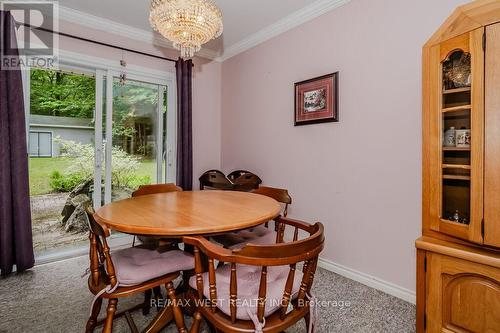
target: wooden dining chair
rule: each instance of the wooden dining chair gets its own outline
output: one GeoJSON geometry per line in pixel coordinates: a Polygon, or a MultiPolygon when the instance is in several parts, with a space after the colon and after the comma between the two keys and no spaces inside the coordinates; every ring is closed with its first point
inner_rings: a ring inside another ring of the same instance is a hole
{"type": "MultiPolygon", "coordinates": [[[[272,244],[276,242],[277,234],[276,222],[274,228],[269,228],[269,221],[264,224],[253,228],[238,231],[225,233],[221,235],[214,236],[213,238],[217,243],[221,244],[225,247],[233,249],[241,247],[248,243],[259,244],[272,244]]],[[[283,204],[282,216],[287,217],[288,211],[288,206],[292,203],[292,199],[287,190],[283,189],[264,186],[259,187],[251,192],[253,193],[268,196],[283,204]]]]}
{"type": "Polygon", "coordinates": [[[288,206],[292,204],[292,199],[290,195],[289,194],[287,189],[283,189],[265,186],[259,186],[258,188],[252,191],[252,193],[264,195],[270,197],[283,204],[284,206],[282,215],[287,218],[288,210],[288,206]]]}
{"type": "MultiPolygon", "coordinates": [[[[194,247],[195,267],[195,274],[189,281],[191,289],[187,296],[198,304],[197,313],[202,315],[214,328],[216,332],[233,333],[254,332],[263,333],[277,333],[283,331],[304,318],[309,332],[313,332],[317,315],[315,306],[316,300],[311,292],[319,255],[324,246],[324,229],[321,223],[311,224],[278,216],[279,234],[278,244],[262,245],[247,244],[243,248],[234,250],[224,248],[213,243],[202,237],[184,237],[182,241],[194,247]],[[283,237],[286,226],[293,228],[293,241],[284,244],[283,237]],[[208,257],[208,273],[203,268],[202,254],[208,257]],[[225,262],[223,266],[215,268],[214,260],[225,262]],[[299,239],[299,235],[306,233],[306,238],[299,239]]],[[[194,327],[199,326],[195,315],[194,327]]]]}
{"type": "Polygon", "coordinates": [[[160,184],[142,185],[135,191],[132,193],[132,197],[136,197],[139,196],[152,194],[183,191],[183,189],[173,183],[168,183],[164,184],[160,184]]]}
{"type": "MultiPolygon", "coordinates": [[[[180,192],[184,190],[173,183],[168,183],[164,184],[155,184],[141,185],[137,190],[132,193],[132,197],[136,197],[146,195],[173,192],[180,192]]],[[[133,246],[135,246],[136,237],[140,240],[142,244],[152,249],[162,248],[163,250],[170,249],[174,249],[177,245],[179,239],[169,239],[141,236],[135,236],[134,234],[133,246]]],[[[150,308],[150,301],[153,294],[155,299],[162,299],[161,288],[156,286],[154,289],[145,291],[145,295],[144,306],[142,311],[144,315],[149,314],[150,308]]]]}
{"type": "Polygon", "coordinates": [[[232,172],[226,177],[234,184],[234,190],[239,191],[245,191],[243,192],[251,191],[258,188],[262,181],[260,177],[253,173],[249,171],[243,170],[236,170],[232,172]]]}
{"type": "Polygon", "coordinates": [[[120,298],[126,297],[165,285],[168,296],[172,304],[171,308],[166,308],[162,311],[172,311],[175,322],[179,332],[187,332],[185,326],[182,312],[177,303],[173,282],[180,274],[182,270],[194,270],[194,263],[193,256],[180,250],[170,251],[161,253],[155,250],[139,247],[133,247],[111,252],[106,239],[110,236],[110,231],[94,219],[94,212],[90,204],[86,208],[86,214],[89,222],[90,256],[90,275],[88,281],[89,290],[95,295],[91,309],[91,313],[86,326],[86,333],[93,332],[96,326],[103,324],[103,332],[112,333],[113,319],[125,315],[131,330],[138,331],[131,317],[130,312],[143,307],[142,302],[131,309],[116,313],[118,300],[120,298]],[[103,299],[108,299],[108,302],[105,319],[98,321],[98,317],[103,299]]]}
{"type": "Polygon", "coordinates": [[[205,172],[201,175],[199,179],[200,185],[200,190],[210,189],[225,190],[234,190],[234,185],[224,174],[224,173],[218,170],[210,170],[205,172]]]}
{"type": "MultiPolygon", "coordinates": [[[[184,190],[173,183],[168,183],[166,184],[161,184],[141,185],[137,190],[132,193],[132,197],[136,197],[141,196],[153,194],[173,192],[180,192],[184,190]]],[[[162,245],[166,247],[171,245],[176,244],[176,240],[170,239],[161,239],[152,237],[138,236],[142,243],[152,248],[156,248],[162,245]]],[[[134,245],[135,243],[135,235],[134,237],[134,245]]]]}

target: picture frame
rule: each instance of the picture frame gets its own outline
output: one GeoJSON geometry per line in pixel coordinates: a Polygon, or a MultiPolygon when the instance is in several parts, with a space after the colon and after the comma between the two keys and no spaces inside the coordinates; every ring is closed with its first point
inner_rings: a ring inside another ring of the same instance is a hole
{"type": "Polygon", "coordinates": [[[294,83],[295,93],[294,125],[297,126],[320,123],[331,122],[339,122],[338,97],[338,80],[339,72],[336,72],[300,82],[294,83]]]}

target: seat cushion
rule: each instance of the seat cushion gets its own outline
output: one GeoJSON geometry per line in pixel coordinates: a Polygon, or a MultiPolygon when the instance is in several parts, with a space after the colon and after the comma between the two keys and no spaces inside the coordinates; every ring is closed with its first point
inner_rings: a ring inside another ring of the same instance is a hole
{"type": "Polygon", "coordinates": [[[180,250],[176,250],[161,252],[154,250],[136,247],[124,249],[112,252],[111,256],[115,269],[117,278],[120,285],[125,286],[136,285],[163,275],[178,271],[194,269],[194,260],[193,256],[180,250]]]}
{"type": "MultiPolygon", "coordinates": [[[[251,320],[248,311],[253,314],[257,314],[257,304],[261,270],[261,266],[237,265],[237,318],[243,320],[251,320]]],[[[280,308],[287,278],[289,271],[289,266],[269,266],[267,276],[265,316],[269,316],[280,308]]],[[[226,264],[216,269],[217,303],[217,307],[226,315],[230,316],[230,275],[231,269],[230,264],[226,264]]],[[[292,291],[292,299],[296,298],[298,293],[303,275],[302,271],[296,270],[294,280],[292,291]]],[[[206,298],[210,298],[209,289],[208,273],[203,273],[204,295],[206,298]]],[[[196,290],[196,275],[190,278],[189,285],[196,290]]]]}
{"type": "Polygon", "coordinates": [[[231,249],[239,249],[250,243],[258,245],[264,245],[275,244],[276,238],[277,233],[272,229],[261,225],[256,227],[239,231],[225,233],[225,234],[213,237],[214,240],[225,247],[231,249]]]}

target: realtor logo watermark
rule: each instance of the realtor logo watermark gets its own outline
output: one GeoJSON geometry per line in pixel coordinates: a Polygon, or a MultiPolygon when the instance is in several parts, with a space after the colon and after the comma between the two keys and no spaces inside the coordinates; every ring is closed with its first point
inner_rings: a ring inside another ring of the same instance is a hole
{"type": "MultiPolygon", "coordinates": [[[[150,307],[159,307],[159,308],[171,306],[188,307],[193,306],[198,307],[202,306],[206,307],[213,306],[220,306],[223,308],[229,308],[231,304],[235,304],[238,307],[257,308],[259,303],[259,299],[239,299],[234,300],[226,299],[217,299],[213,300],[207,299],[176,299],[174,300],[162,298],[150,299],[150,307]]],[[[305,299],[299,299],[294,302],[294,306],[301,307],[306,306],[320,308],[337,308],[339,309],[350,308],[352,305],[351,301],[337,300],[320,300],[315,298],[311,300],[305,299]]],[[[283,303],[283,299],[266,299],[266,305],[272,307],[280,307],[288,305],[283,303]]],[[[289,303],[289,308],[293,309],[292,303],[289,303]]]]}
{"type": "MultiPolygon", "coordinates": [[[[0,1],[0,9],[3,11],[9,11],[14,20],[14,25],[15,39],[11,33],[11,38],[7,38],[1,43],[0,58],[0,65],[3,70],[14,70],[33,67],[52,69],[58,69],[58,63],[59,35],[50,31],[58,31],[59,14],[58,1],[35,1],[11,0],[9,1],[0,1]]],[[[7,22],[1,21],[1,26],[6,27],[7,22]]],[[[2,15],[0,20],[5,20],[6,16],[2,15]]]]}

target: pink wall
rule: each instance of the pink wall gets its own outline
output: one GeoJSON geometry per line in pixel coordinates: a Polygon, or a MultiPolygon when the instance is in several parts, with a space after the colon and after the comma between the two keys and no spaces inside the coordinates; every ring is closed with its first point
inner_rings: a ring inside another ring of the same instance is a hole
{"type": "Polygon", "coordinates": [[[415,256],[414,241],[420,234],[421,200],[421,47],[457,5],[466,0],[428,0],[412,1],[390,0],[352,0],[350,3],[224,62],[222,68],[222,167],[226,172],[238,168],[252,170],[261,176],[265,184],[289,189],[294,201],[290,213],[291,217],[322,221],[326,228],[327,245],[323,253],[324,258],[409,290],[415,290],[415,256]],[[293,126],[294,91],[292,83],[340,70],[340,122],[297,127],[293,126]]]}
{"type": "MultiPolygon", "coordinates": [[[[197,189],[199,175],[209,169],[218,169],[221,165],[221,92],[221,63],[201,58],[194,58],[193,91],[193,169],[193,186],[197,189]]],[[[148,43],[138,41],[73,24],[65,21],[60,21],[60,31],[75,35],[96,40],[107,43],[162,56],[174,59],[178,57],[178,51],[158,47],[148,43]]],[[[61,37],[60,42],[60,48],[66,50],[103,58],[115,59],[118,64],[123,54],[120,50],[80,41],[69,38],[61,37]]],[[[125,52],[124,57],[128,64],[136,65],[166,71],[176,72],[174,63],[163,60],[125,52]]]]}
{"type": "Polygon", "coordinates": [[[193,90],[193,177],[193,188],[198,190],[199,184],[198,179],[202,173],[208,170],[221,168],[221,67],[221,63],[215,62],[210,62],[203,64],[196,62],[195,67],[193,90]]]}

